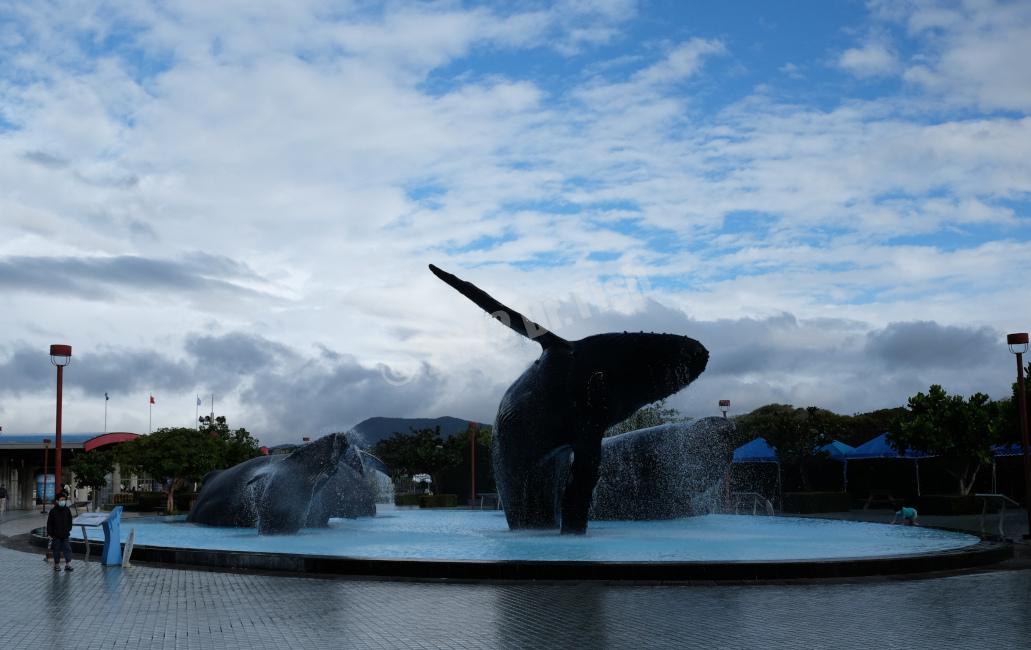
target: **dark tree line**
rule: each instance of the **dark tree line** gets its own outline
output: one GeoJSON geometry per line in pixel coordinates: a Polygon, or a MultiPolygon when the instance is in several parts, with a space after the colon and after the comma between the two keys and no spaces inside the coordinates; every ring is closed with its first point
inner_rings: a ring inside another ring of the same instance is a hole
{"type": "MultiPolygon", "coordinates": [[[[482,425],[458,432],[446,439],[441,436],[440,427],[412,430],[407,433],[396,432],[391,436],[380,441],[373,447],[373,452],[390,470],[395,479],[422,474],[430,474],[433,490],[437,491],[441,483],[441,477],[444,472],[461,464],[470,452],[471,436],[475,436],[477,446],[489,448],[492,430],[489,426],[482,425]]],[[[489,458],[482,461],[489,463],[489,458]]]]}
{"type": "Polygon", "coordinates": [[[71,466],[76,475],[77,488],[91,488],[96,496],[107,483],[107,478],[116,463],[126,472],[145,475],[165,486],[168,512],[175,512],[174,494],[188,483],[198,482],[209,472],[230,467],[260,454],[258,443],[245,428],[230,430],[223,415],[212,421],[209,415],[200,419],[199,428],[161,428],[150,434],[105,450],[96,450],[74,456],[71,466]]]}

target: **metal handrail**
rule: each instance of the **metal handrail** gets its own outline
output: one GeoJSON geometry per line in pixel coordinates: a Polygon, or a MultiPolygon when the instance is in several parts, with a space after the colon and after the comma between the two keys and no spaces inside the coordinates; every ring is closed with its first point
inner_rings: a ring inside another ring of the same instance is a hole
{"type": "Polygon", "coordinates": [[[730,495],[734,498],[733,508],[735,514],[740,514],[740,507],[746,504],[748,499],[751,499],[752,515],[757,515],[759,505],[764,506],[765,513],[769,516],[774,516],[775,512],[772,503],[762,494],[755,492],[734,492],[730,495]]]}
{"type": "Polygon", "coordinates": [[[987,511],[987,506],[990,501],[996,502],[1000,505],[999,518],[999,534],[1000,538],[1005,539],[1004,527],[1006,508],[1007,504],[1020,507],[1018,502],[1006,495],[995,493],[975,493],[975,497],[982,499],[983,505],[980,520],[981,535],[986,535],[985,526],[987,511]]]}

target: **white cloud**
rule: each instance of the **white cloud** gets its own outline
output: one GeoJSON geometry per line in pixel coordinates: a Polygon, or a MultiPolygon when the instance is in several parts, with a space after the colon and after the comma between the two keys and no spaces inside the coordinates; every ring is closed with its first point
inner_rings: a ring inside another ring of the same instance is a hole
{"type": "MultiPolygon", "coordinates": [[[[351,356],[354,373],[374,378],[380,364],[421,379],[405,409],[474,409],[453,414],[487,419],[501,389],[535,356],[534,345],[522,345],[425,271],[433,261],[480,284],[513,305],[586,334],[612,324],[580,312],[620,314],[628,327],[700,327],[717,340],[721,321],[796,319],[761,335],[774,348],[807,337],[810,363],[782,375],[713,373],[697,385],[700,408],[732,383],[743,393],[749,385],[757,399],[821,403],[820,390],[832,383],[816,363],[839,335],[861,347],[863,333],[887,328],[891,322],[934,320],[941,326],[1010,328],[1031,317],[1014,299],[1028,273],[1027,196],[1031,195],[1031,121],[1025,114],[952,113],[927,88],[977,107],[1017,106],[999,98],[1005,77],[980,67],[946,66],[953,53],[977,44],[972,29],[949,11],[915,5],[883,20],[909,21],[911,40],[900,64],[880,40],[841,54],[841,65],[861,76],[904,64],[911,78],[919,65],[926,79],[896,95],[809,102],[777,94],[776,79],[732,101],[721,93],[728,84],[718,71],[730,59],[733,35],[628,42],[636,2],[518,5],[514,10],[461,4],[138,4],[87,11],[59,3],[24,6],[25,21],[0,36],[0,54],[13,64],[0,74],[0,259],[65,260],[65,269],[89,268],[96,260],[159,260],[170,268],[204,266],[202,253],[255,270],[248,278],[212,264],[192,291],[114,282],[105,301],[1,288],[0,330],[40,350],[55,340],[69,340],[78,350],[109,347],[179,350],[185,331],[215,336],[244,331],[316,364],[306,377],[292,378],[280,368],[264,386],[327,393],[335,384],[336,371],[315,361],[314,346],[351,356]],[[649,311],[649,298],[695,320],[662,319],[649,311]],[[258,294],[247,299],[211,288],[233,286],[258,294]],[[820,334],[820,319],[844,322],[820,334]],[[548,59],[554,68],[511,61],[548,59]]],[[[853,407],[845,389],[829,390],[822,405],[860,408],[894,401],[916,378],[863,385],[853,407]]],[[[228,407],[257,413],[241,387],[221,398],[228,407]]],[[[799,60],[781,68],[783,74],[827,72],[817,62],[799,60]]],[[[984,29],[1018,32],[977,12],[984,29]]],[[[260,414],[264,428],[284,427],[281,415],[260,414]]],[[[25,402],[12,422],[36,422],[25,402]]],[[[1008,37],[1002,40],[1011,55],[1023,46],[1008,37]]],[[[356,400],[336,416],[358,416],[356,400]]],[[[180,398],[190,414],[192,384],[180,398]]]]}
{"type": "Polygon", "coordinates": [[[926,42],[927,49],[911,60],[904,73],[905,78],[950,104],[972,105],[985,110],[1008,110],[1025,111],[1031,108],[1031,69],[1021,62],[1031,59],[1031,5],[1025,2],[986,0],[966,3],[917,2],[907,4],[904,13],[891,16],[904,21],[911,35],[926,42]]]}
{"type": "Polygon", "coordinates": [[[871,41],[858,48],[852,48],[844,51],[838,59],[837,63],[839,67],[859,77],[883,76],[895,74],[900,66],[896,54],[886,45],[882,43],[871,41]]]}

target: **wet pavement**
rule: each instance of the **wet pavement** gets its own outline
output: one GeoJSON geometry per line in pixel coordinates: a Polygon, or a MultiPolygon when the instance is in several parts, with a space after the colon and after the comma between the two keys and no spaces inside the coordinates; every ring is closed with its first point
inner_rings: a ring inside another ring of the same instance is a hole
{"type": "MultiPolygon", "coordinates": [[[[75,560],[75,573],[53,572],[40,554],[0,547],[0,646],[6,650],[38,648],[752,648],[1019,648],[1031,637],[1031,570],[1013,568],[916,579],[872,579],[838,583],[654,586],[583,583],[452,583],[330,579],[200,571],[150,566],[107,568],[75,560]]],[[[40,524],[42,515],[3,524],[0,533],[14,536],[40,524]]]]}

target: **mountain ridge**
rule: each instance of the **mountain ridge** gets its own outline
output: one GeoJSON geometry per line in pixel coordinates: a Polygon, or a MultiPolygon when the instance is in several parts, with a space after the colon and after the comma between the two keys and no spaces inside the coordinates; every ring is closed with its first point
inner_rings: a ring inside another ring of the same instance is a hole
{"type": "Polygon", "coordinates": [[[441,436],[446,439],[459,432],[467,430],[470,422],[474,422],[482,427],[486,425],[474,421],[450,416],[444,416],[433,418],[406,418],[375,416],[366,419],[353,426],[352,431],[358,433],[366,445],[371,448],[382,439],[388,438],[395,433],[409,434],[411,430],[440,427],[441,436]]]}

